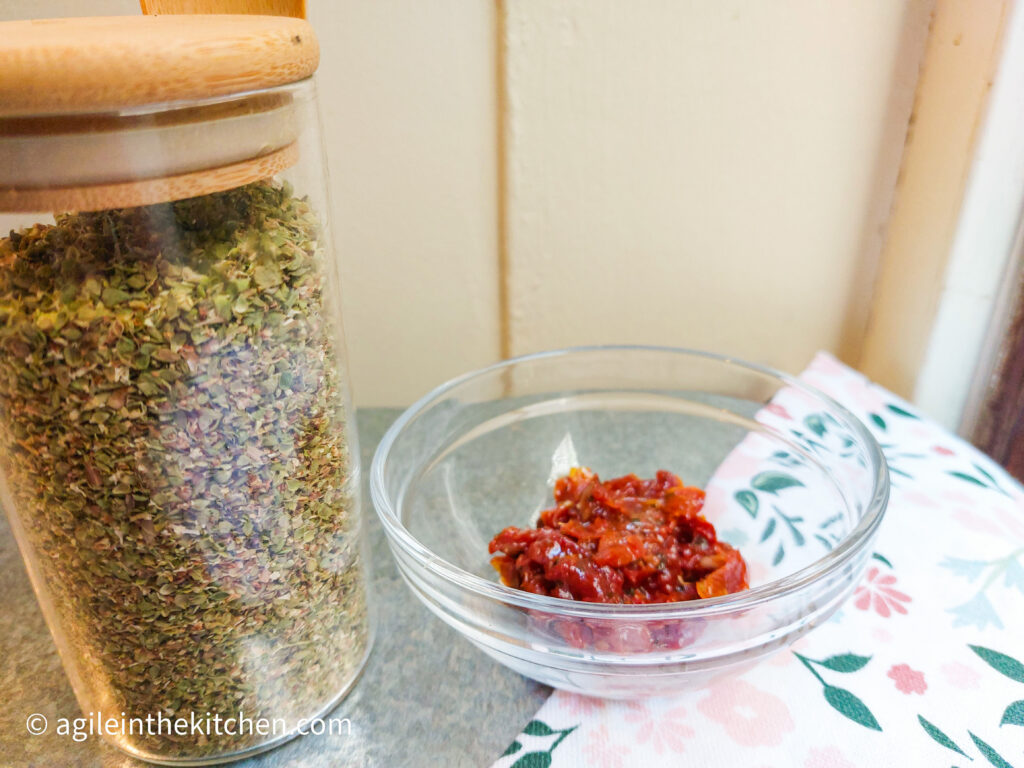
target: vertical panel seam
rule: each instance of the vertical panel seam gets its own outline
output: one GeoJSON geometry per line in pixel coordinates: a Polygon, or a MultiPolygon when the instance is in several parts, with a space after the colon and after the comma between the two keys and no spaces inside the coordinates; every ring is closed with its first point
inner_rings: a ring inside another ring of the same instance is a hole
{"type": "Polygon", "coordinates": [[[499,354],[503,360],[511,356],[509,253],[509,217],[507,121],[508,117],[507,70],[507,41],[506,0],[495,0],[495,32],[496,126],[496,145],[497,259],[499,334],[499,354]]]}

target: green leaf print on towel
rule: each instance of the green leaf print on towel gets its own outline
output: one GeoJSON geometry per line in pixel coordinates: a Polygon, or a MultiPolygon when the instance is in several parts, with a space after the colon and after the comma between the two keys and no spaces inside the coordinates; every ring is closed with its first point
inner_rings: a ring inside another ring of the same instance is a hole
{"type": "Polygon", "coordinates": [[[860,670],[870,661],[871,657],[848,653],[831,656],[823,660],[814,660],[795,652],[793,653],[822,685],[825,699],[830,706],[845,717],[858,724],[873,730],[881,731],[882,728],[867,705],[857,696],[847,689],[835,686],[826,682],[819,672],[815,669],[815,665],[834,672],[849,674],[860,670]]]}
{"type": "Polygon", "coordinates": [[[1019,700],[1009,705],[1004,712],[999,726],[1008,725],[1013,725],[1024,726],[1024,700],[1019,700]]]}
{"type": "MultiPolygon", "coordinates": [[[[1024,683],[1024,663],[1009,655],[983,646],[969,645],[967,647],[991,668],[1000,674],[1016,682],[1024,683]]],[[[1011,764],[991,745],[969,729],[967,732],[978,751],[995,768],[1014,768],[1011,764]]],[[[968,754],[937,726],[918,714],[918,721],[927,734],[938,744],[973,760],[968,754]]],[[[1004,710],[999,726],[1024,726],[1024,700],[1019,700],[1009,704],[1004,710]]]]}
{"type": "Polygon", "coordinates": [[[992,475],[975,462],[972,466],[982,477],[980,478],[972,474],[960,471],[948,470],[947,474],[968,483],[988,489],[993,490],[1007,497],[1012,495],[1000,486],[992,475]]]}
{"type": "MultiPolygon", "coordinates": [[[[973,761],[973,759],[946,734],[942,730],[919,714],[918,721],[927,734],[938,744],[973,761]]],[[[996,768],[1014,768],[1011,764],[996,751],[992,746],[968,729],[968,734],[978,750],[985,759],[996,768]]]]}
{"type": "MultiPolygon", "coordinates": [[[[557,736],[546,750],[534,750],[521,755],[509,768],[549,768],[553,760],[553,752],[564,739],[579,726],[573,726],[566,729],[554,729],[542,721],[534,719],[529,722],[522,731],[522,735],[541,738],[546,737],[557,736]]],[[[504,757],[518,753],[524,747],[518,739],[513,741],[502,755],[504,757]]]]}
{"type": "Polygon", "coordinates": [[[1024,683],[1024,664],[1009,655],[981,646],[969,645],[970,649],[975,653],[993,669],[1007,677],[1018,682],[1024,683]]]}
{"type": "Polygon", "coordinates": [[[929,736],[940,745],[971,759],[957,744],[940,729],[919,714],[918,720],[922,727],[929,736]]]}

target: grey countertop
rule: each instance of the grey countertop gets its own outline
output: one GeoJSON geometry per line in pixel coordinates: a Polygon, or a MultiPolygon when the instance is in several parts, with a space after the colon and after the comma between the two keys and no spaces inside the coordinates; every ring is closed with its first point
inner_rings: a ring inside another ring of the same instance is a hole
{"type": "MultiPolygon", "coordinates": [[[[339,768],[346,766],[487,766],[498,757],[545,700],[550,690],[499,666],[430,614],[400,580],[366,490],[366,478],[372,452],[398,411],[371,408],[357,413],[363,465],[364,505],[374,562],[371,591],[378,616],[375,647],[357,686],[331,715],[351,721],[351,735],[326,735],[301,737],[263,755],[233,764],[239,768],[339,768]]],[[[0,516],[0,577],[3,589],[3,614],[0,623],[0,654],[4,660],[0,680],[4,694],[0,699],[0,766],[15,768],[139,768],[146,765],[128,757],[93,736],[80,743],[52,731],[32,737],[25,727],[30,714],[41,713],[53,724],[57,718],[81,716],[4,516],[0,516]]]]}

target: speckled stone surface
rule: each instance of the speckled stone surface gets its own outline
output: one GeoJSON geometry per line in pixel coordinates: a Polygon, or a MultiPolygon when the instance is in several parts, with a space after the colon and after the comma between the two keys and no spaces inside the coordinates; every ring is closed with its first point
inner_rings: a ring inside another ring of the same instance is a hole
{"type": "MultiPolygon", "coordinates": [[[[364,506],[374,563],[371,591],[377,614],[376,646],[355,689],[330,716],[350,719],[352,735],[305,736],[257,757],[231,764],[240,768],[340,768],[344,766],[487,766],[498,757],[548,696],[550,690],[499,666],[428,612],[401,581],[370,503],[366,483],[370,459],[381,436],[398,411],[375,409],[359,411],[358,420],[363,466],[364,506]]],[[[93,736],[79,743],[53,732],[56,718],[81,716],[31,588],[5,517],[0,516],[0,581],[3,591],[0,625],[0,690],[0,766],[7,768],[139,768],[146,764],[130,759],[93,736]],[[45,715],[52,726],[45,735],[29,736],[25,721],[33,712],[45,715]]]]}

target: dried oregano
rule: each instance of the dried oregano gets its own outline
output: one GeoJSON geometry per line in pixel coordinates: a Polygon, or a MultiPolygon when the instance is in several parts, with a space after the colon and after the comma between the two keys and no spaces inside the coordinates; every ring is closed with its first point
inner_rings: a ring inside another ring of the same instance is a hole
{"type": "MultiPolygon", "coordinates": [[[[33,551],[70,652],[82,669],[87,699],[107,714],[189,716],[189,712],[290,719],[313,716],[345,686],[362,660],[368,640],[354,483],[332,318],[324,304],[325,271],[315,215],[289,188],[267,182],[179,202],[112,211],[58,215],[55,225],[37,225],[0,240],[0,462],[13,504],[12,517],[33,551]]],[[[129,745],[163,755],[197,755],[242,749],[267,737],[128,738],[129,745]]]]}

